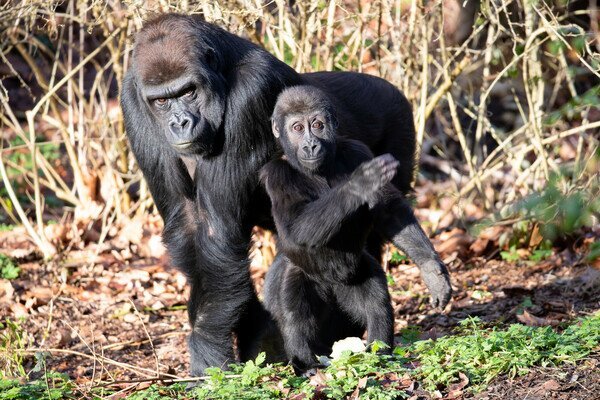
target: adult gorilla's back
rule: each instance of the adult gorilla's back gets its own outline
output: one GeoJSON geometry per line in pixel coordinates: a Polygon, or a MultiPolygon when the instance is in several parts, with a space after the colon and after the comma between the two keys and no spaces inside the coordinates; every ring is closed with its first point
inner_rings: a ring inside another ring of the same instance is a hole
{"type": "Polygon", "coordinates": [[[387,81],[378,77],[354,72],[315,72],[301,75],[306,82],[316,86],[327,92],[336,104],[340,118],[338,132],[355,139],[361,140],[371,148],[375,155],[390,153],[397,159],[401,161],[401,166],[393,182],[404,194],[410,190],[413,174],[415,154],[415,136],[413,118],[410,104],[403,94],[394,86],[387,81]]]}
{"type": "MultiPolygon", "coordinates": [[[[188,310],[192,331],[189,338],[192,374],[201,375],[208,366],[223,366],[234,360],[232,333],[236,333],[239,357],[242,361],[254,357],[272,321],[258,300],[248,273],[248,254],[252,226],[257,225],[273,227],[269,200],[259,184],[259,169],[279,153],[271,130],[270,119],[277,96],[286,87],[308,82],[321,87],[339,101],[338,112],[345,132],[369,145],[374,153],[391,152],[398,158],[405,176],[394,183],[404,191],[408,188],[413,165],[414,135],[410,108],[404,98],[390,83],[362,74],[335,73],[300,75],[259,46],[193,16],[167,14],[147,23],[137,35],[131,65],[124,80],[121,101],[127,133],[133,150],[164,223],[163,239],[173,265],[185,273],[191,286],[188,310]]],[[[427,238],[418,225],[408,204],[398,197],[388,204],[384,222],[375,227],[383,238],[390,239],[407,253],[422,269],[435,301],[444,306],[449,297],[449,286],[433,265],[441,265],[427,238]],[[441,283],[441,289],[432,288],[431,282],[441,283]],[[429,282],[425,273],[435,271],[429,282]]]]}

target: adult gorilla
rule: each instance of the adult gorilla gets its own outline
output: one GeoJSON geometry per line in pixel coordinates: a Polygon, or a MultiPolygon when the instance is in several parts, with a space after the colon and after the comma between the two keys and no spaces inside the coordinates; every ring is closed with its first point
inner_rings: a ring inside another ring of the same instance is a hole
{"type": "MultiPolygon", "coordinates": [[[[390,153],[403,165],[393,182],[403,193],[409,190],[414,163],[415,137],[410,105],[398,90],[384,80],[356,73],[321,73],[301,75],[263,49],[196,17],[168,13],[148,23],[137,35],[131,66],[124,80],[121,101],[128,137],[165,225],[163,236],[172,264],[186,274],[192,287],[188,310],[192,329],[189,341],[192,375],[201,375],[207,366],[222,366],[234,360],[232,334],[236,333],[240,359],[245,360],[256,355],[259,340],[270,320],[256,297],[248,271],[248,254],[252,227],[257,225],[273,229],[269,200],[259,183],[259,170],[267,162],[280,154],[271,131],[270,119],[277,96],[285,87],[307,83],[322,88],[335,99],[340,121],[339,131],[368,145],[375,154],[390,153]]],[[[445,306],[449,300],[451,291],[447,272],[416,220],[407,202],[396,200],[386,206],[387,213],[374,227],[380,235],[372,238],[372,249],[379,249],[383,238],[391,240],[417,264],[431,293],[433,306],[445,306]]]]}

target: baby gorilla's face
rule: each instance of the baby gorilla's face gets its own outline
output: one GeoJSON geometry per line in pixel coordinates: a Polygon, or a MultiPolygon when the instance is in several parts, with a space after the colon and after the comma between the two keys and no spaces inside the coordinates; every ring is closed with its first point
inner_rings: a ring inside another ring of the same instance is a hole
{"type": "Polygon", "coordinates": [[[337,121],[335,109],[325,92],[315,87],[309,86],[295,86],[285,90],[279,95],[272,118],[273,133],[278,138],[288,160],[292,166],[302,172],[310,174],[323,174],[334,161],[336,148],[335,135],[337,128],[337,121]]]}
{"type": "MultiPolygon", "coordinates": [[[[294,115],[286,118],[286,134],[292,151],[299,164],[309,172],[317,172],[327,162],[328,154],[332,145],[332,133],[326,121],[325,115],[317,112],[306,115],[294,115]]],[[[291,156],[286,149],[286,154],[288,158],[291,156]]]]}

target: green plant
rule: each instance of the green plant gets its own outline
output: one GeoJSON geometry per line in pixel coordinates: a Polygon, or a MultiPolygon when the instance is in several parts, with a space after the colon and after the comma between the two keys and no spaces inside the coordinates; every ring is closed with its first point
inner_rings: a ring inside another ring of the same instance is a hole
{"type": "Polygon", "coordinates": [[[167,400],[185,398],[189,398],[189,396],[185,396],[186,392],[186,388],[185,384],[178,384],[180,383],[167,386],[163,386],[155,384],[150,386],[146,389],[136,392],[127,397],[128,400],[167,400]]]}
{"type": "Polygon", "coordinates": [[[66,375],[52,372],[47,374],[41,379],[30,382],[26,384],[21,384],[19,380],[4,379],[0,379],[0,400],[21,400],[44,399],[50,400],[67,399],[74,399],[79,397],[74,396],[73,389],[74,385],[66,375]]]}
{"type": "Polygon", "coordinates": [[[284,385],[292,385],[300,379],[295,377],[291,368],[268,364],[264,364],[265,354],[261,353],[254,361],[250,360],[244,364],[231,364],[229,370],[223,370],[219,368],[209,368],[205,371],[209,379],[201,383],[193,392],[195,398],[202,399],[206,398],[217,399],[267,399],[284,397],[284,385]],[[274,382],[273,378],[277,375],[279,382],[274,382]]]}
{"type": "Polygon", "coordinates": [[[5,255],[0,253],[0,278],[10,280],[18,278],[20,272],[20,268],[8,257],[5,255]]]}
{"type": "Polygon", "coordinates": [[[598,194],[599,188],[596,184],[585,188],[580,188],[564,184],[564,176],[553,174],[545,190],[531,194],[513,207],[513,214],[525,220],[539,223],[540,234],[547,240],[553,242],[557,239],[567,237],[582,228],[591,228],[600,213],[600,198],[598,194]]]}
{"type": "Polygon", "coordinates": [[[501,250],[500,255],[503,260],[511,262],[515,262],[520,260],[520,255],[518,254],[517,247],[516,245],[511,245],[508,251],[502,251],[501,250]]]}
{"type": "Polygon", "coordinates": [[[538,262],[543,260],[551,256],[552,254],[552,250],[550,249],[543,249],[539,248],[541,249],[536,249],[530,254],[529,259],[531,261],[538,262]]]}
{"type": "Polygon", "coordinates": [[[5,377],[23,377],[27,375],[23,366],[23,355],[22,350],[27,346],[27,338],[26,333],[18,322],[12,320],[7,318],[0,323],[0,378],[5,377]]]}
{"type": "Polygon", "coordinates": [[[402,253],[398,251],[393,251],[390,259],[390,263],[393,264],[400,264],[408,261],[408,257],[402,253]]]}
{"type": "Polygon", "coordinates": [[[376,354],[385,344],[376,342],[371,345],[370,351],[359,353],[344,352],[340,358],[332,361],[330,365],[320,372],[325,379],[317,388],[310,379],[295,376],[290,366],[264,364],[265,354],[259,355],[255,361],[249,361],[242,365],[231,365],[229,370],[224,371],[219,368],[210,368],[206,371],[209,379],[201,384],[193,391],[195,398],[228,399],[266,399],[290,397],[303,394],[310,398],[316,396],[337,399],[344,398],[356,390],[360,391],[360,399],[395,399],[405,397],[405,392],[397,388],[398,383],[386,378],[404,370],[405,358],[398,355],[390,356],[376,354]]]}
{"type": "Polygon", "coordinates": [[[510,377],[526,374],[533,365],[554,365],[565,362],[573,362],[584,357],[600,345],[600,314],[585,318],[571,325],[560,334],[549,327],[530,327],[518,324],[511,325],[508,329],[484,328],[478,318],[468,318],[461,323],[462,335],[444,337],[435,341],[431,340],[416,342],[413,348],[414,354],[420,363],[417,373],[422,379],[429,390],[445,387],[458,380],[461,372],[466,374],[476,390],[501,374],[506,374],[510,377]]]}
{"type": "Polygon", "coordinates": [[[600,258],[600,241],[596,241],[590,245],[588,254],[587,255],[586,254],[585,261],[590,262],[600,258]]]}

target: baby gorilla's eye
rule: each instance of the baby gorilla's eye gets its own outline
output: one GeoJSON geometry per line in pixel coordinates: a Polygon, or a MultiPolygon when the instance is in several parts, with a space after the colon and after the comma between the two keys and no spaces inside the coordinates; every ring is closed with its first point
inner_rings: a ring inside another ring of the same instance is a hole
{"type": "Polygon", "coordinates": [[[316,121],[312,123],[312,128],[320,130],[323,129],[324,126],[322,122],[320,121],[316,121]]]}
{"type": "Polygon", "coordinates": [[[293,125],[292,129],[297,132],[300,132],[304,130],[304,128],[302,124],[297,124],[293,125]]]}

